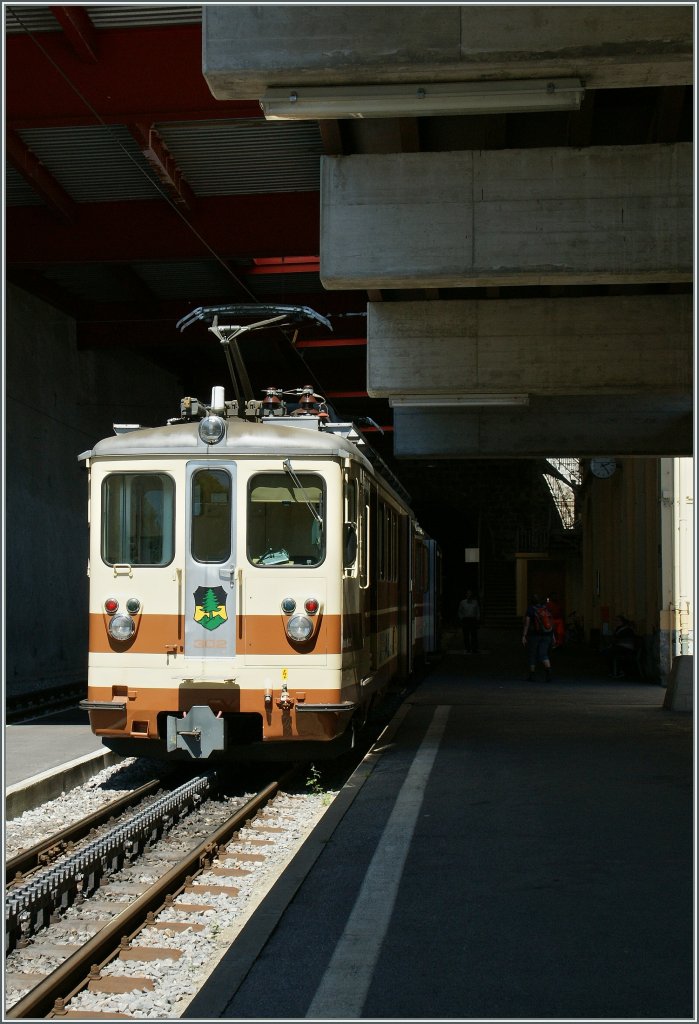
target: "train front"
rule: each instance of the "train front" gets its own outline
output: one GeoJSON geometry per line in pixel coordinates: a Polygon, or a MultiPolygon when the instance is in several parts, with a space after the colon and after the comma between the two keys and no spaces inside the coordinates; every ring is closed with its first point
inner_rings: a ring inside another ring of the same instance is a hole
{"type": "Polygon", "coordinates": [[[178,759],[301,759],[336,755],[346,744],[359,693],[350,654],[342,651],[344,478],[350,445],[312,429],[240,420],[223,405],[155,429],[135,429],[100,442],[83,456],[90,471],[90,602],[88,700],[84,701],[94,733],[119,754],[178,759]]]}

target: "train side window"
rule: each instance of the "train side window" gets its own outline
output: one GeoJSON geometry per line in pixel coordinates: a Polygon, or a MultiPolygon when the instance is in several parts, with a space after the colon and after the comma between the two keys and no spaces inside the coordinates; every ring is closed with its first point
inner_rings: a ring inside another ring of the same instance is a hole
{"type": "Polygon", "coordinates": [[[377,542],[377,568],[379,581],[386,579],[386,548],[385,544],[386,532],[386,507],[383,502],[378,502],[378,511],[376,532],[377,542]]]}
{"type": "Polygon", "coordinates": [[[370,572],[370,554],[369,550],[370,532],[370,498],[369,489],[363,488],[363,500],[359,525],[359,584],[361,588],[367,588],[369,584],[370,572]]]}
{"type": "Polygon", "coordinates": [[[199,562],[225,562],[230,558],[231,550],[231,477],[225,470],[215,470],[203,469],[195,472],[192,477],[191,530],[191,552],[194,559],[199,562]]]}
{"type": "Polygon", "coordinates": [[[248,488],[247,527],[247,551],[250,562],[260,567],[318,566],[325,558],[325,485],[320,475],[300,472],[291,477],[286,473],[259,473],[251,478],[248,488]]]}
{"type": "Polygon", "coordinates": [[[105,478],[102,488],[102,558],[108,565],[121,564],[152,566],[167,566],[174,558],[175,488],[173,479],[164,473],[113,473],[105,478]]]}
{"type": "Polygon", "coordinates": [[[397,579],[397,518],[395,510],[389,507],[389,564],[388,575],[390,580],[395,582],[397,579]]]}

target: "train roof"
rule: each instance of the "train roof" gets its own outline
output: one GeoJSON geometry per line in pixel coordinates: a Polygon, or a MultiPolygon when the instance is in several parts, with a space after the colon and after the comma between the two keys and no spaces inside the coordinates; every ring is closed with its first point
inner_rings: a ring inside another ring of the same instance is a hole
{"type": "Polygon", "coordinates": [[[333,423],[321,420],[315,415],[272,417],[251,421],[235,416],[226,417],[226,436],[216,445],[206,444],[199,436],[199,422],[195,420],[173,423],[164,426],[119,428],[120,432],[96,443],[92,449],[82,452],[79,457],[81,461],[97,458],[183,455],[187,456],[270,457],[317,457],[352,458],[360,462],[367,470],[380,476],[400,501],[409,506],[410,497],[390,469],[351,423],[333,423]]]}
{"type": "Polygon", "coordinates": [[[312,422],[305,424],[279,424],[267,421],[250,421],[235,417],[226,418],[226,435],[217,445],[209,445],[200,439],[197,420],[157,427],[136,427],[99,441],[90,451],[82,453],[80,459],[129,455],[190,455],[199,453],[211,456],[225,453],[228,457],[245,456],[268,456],[278,453],[285,456],[353,457],[371,465],[355,444],[329,430],[319,429],[317,417],[302,417],[312,422]]]}

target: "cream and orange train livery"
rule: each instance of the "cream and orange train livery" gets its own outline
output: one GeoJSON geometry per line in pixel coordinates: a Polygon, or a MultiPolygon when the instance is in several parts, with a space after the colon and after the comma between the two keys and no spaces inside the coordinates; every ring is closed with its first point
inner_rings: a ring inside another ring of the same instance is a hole
{"type": "Polygon", "coordinates": [[[435,544],[423,535],[402,495],[368,459],[360,434],[349,424],[330,423],[311,397],[289,416],[273,390],[248,419],[238,415],[239,402],[225,400],[222,388],[214,388],[210,406],[184,398],[180,417],[162,427],[129,429],[103,440],[82,455],[90,476],[89,647],[88,708],[92,730],[116,753],[167,758],[304,759],[335,755],[348,746],[372,701],[393,677],[408,676],[415,657],[435,646],[435,544]]]}

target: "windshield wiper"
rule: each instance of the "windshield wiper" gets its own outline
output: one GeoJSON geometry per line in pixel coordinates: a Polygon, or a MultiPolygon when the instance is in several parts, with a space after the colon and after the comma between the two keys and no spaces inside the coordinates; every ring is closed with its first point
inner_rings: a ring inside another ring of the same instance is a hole
{"type": "Polygon", "coordinates": [[[283,467],[290,476],[295,486],[300,490],[306,504],[316,521],[322,526],[322,518],[311,502],[301,482],[292,467],[289,458],[283,461],[283,467]]]}

